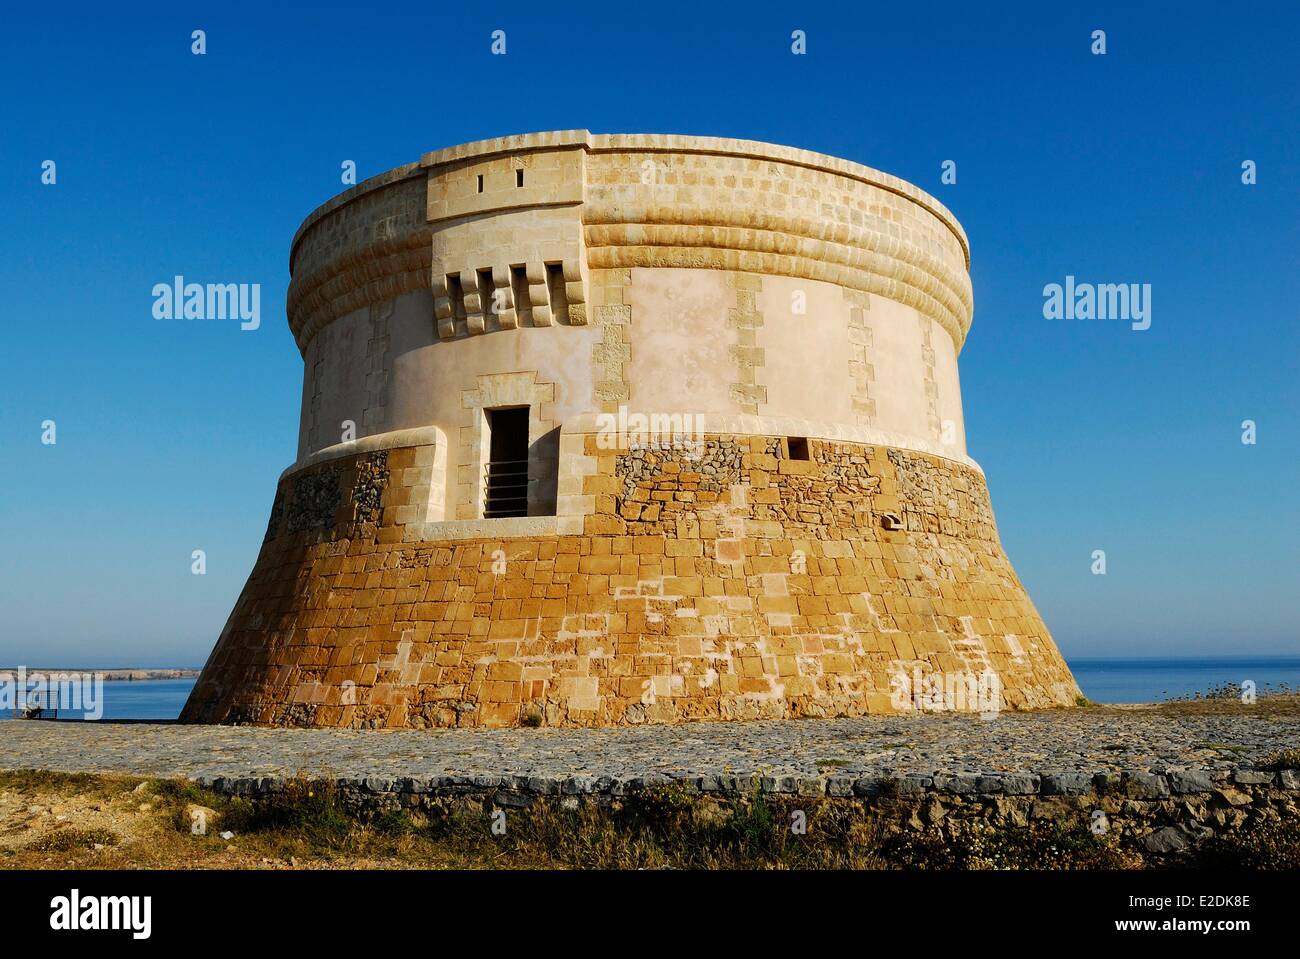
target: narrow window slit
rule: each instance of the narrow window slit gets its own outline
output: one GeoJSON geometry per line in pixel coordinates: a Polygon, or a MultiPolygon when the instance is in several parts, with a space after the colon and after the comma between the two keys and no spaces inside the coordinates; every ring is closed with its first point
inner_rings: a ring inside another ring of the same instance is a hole
{"type": "Polygon", "coordinates": [[[491,268],[477,270],[477,281],[482,310],[486,322],[499,316],[495,307],[494,286],[491,268]]]}
{"type": "Polygon", "coordinates": [[[463,288],[459,273],[446,276],[448,295],[452,308],[452,316],[457,326],[457,332],[464,332],[464,326],[466,319],[466,313],[463,288]]]}
{"type": "Polygon", "coordinates": [[[555,323],[560,324],[568,324],[568,312],[567,293],[561,263],[545,263],[545,272],[552,316],[555,323]]]}
{"type": "Polygon", "coordinates": [[[519,327],[531,326],[532,320],[532,309],[529,294],[526,265],[510,265],[510,282],[519,327]]]}

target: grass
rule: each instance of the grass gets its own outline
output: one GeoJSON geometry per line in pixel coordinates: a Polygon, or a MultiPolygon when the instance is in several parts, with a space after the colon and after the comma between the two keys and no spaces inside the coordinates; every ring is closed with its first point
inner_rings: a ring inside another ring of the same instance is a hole
{"type": "Polygon", "coordinates": [[[1213,837],[1200,848],[1198,864],[1207,869],[1256,871],[1261,870],[1283,870],[1292,871],[1300,869],[1300,829],[1294,821],[1273,821],[1234,835],[1229,839],[1213,837]]]}
{"type": "Polygon", "coordinates": [[[2,770],[0,774],[0,791],[10,791],[25,795],[47,792],[62,794],[75,794],[94,799],[108,799],[120,793],[124,785],[134,786],[143,780],[137,778],[104,776],[86,773],[72,773],[38,770],[2,770]]]}
{"type": "Polygon", "coordinates": [[[1178,717],[1183,716],[1251,716],[1257,719],[1287,719],[1300,716],[1300,694],[1290,692],[1282,693],[1260,693],[1254,703],[1243,703],[1238,695],[1221,695],[1215,689],[1208,692],[1176,699],[1167,699],[1163,702],[1130,706],[1094,706],[1098,712],[1112,711],[1122,713],[1140,712],[1147,715],[1178,717]]]}
{"type": "Polygon", "coordinates": [[[1237,758],[1251,751],[1250,747],[1230,744],[1207,742],[1193,743],[1191,748],[1209,750],[1228,754],[1233,758],[1237,758]]]}
{"type": "Polygon", "coordinates": [[[1122,849],[1113,837],[1097,837],[1083,824],[1068,828],[1052,823],[1033,823],[1021,829],[975,830],[949,839],[930,833],[908,833],[893,838],[886,843],[886,855],[906,868],[933,870],[1109,870],[1142,868],[1143,862],[1135,853],[1122,849]]]}
{"type": "MultiPolygon", "coordinates": [[[[1239,684],[1231,682],[1224,682],[1204,690],[1171,698],[1172,702],[1190,702],[1224,700],[1235,700],[1240,701],[1243,693],[1243,687],[1239,684]]],[[[1297,692],[1290,684],[1283,682],[1274,687],[1267,683],[1263,688],[1255,689],[1254,694],[1257,699],[1272,697],[1296,696],[1297,692]]]]}
{"type": "Polygon", "coordinates": [[[1300,748],[1290,748],[1272,752],[1260,762],[1259,768],[1263,770],[1278,771],[1285,769],[1300,769],[1300,748]]]}
{"type": "Polygon", "coordinates": [[[1242,703],[1239,692],[1234,685],[1227,688],[1216,687],[1206,692],[1173,699],[1150,705],[1117,707],[1113,706],[1100,708],[1129,712],[1135,710],[1173,717],[1208,715],[1222,715],[1245,716],[1260,718],[1281,718],[1300,717],[1300,693],[1288,690],[1259,692],[1255,701],[1251,703],[1242,703]]]}
{"type": "Polygon", "coordinates": [[[108,829],[94,829],[66,828],[56,830],[49,834],[38,838],[25,847],[29,850],[40,852],[68,852],[81,849],[93,849],[96,845],[105,846],[117,845],[119,837],[108,829]]]}

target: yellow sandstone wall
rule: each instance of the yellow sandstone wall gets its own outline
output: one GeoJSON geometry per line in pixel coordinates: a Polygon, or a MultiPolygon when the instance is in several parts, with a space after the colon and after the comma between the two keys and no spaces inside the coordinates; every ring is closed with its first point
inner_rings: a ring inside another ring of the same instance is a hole
{"type": "Polygon", "coordinates": [[[900,712],[889,693],[895,676],[996,672],[1004,709],[1074,705],[1078,689],[1000,547],[983,479],[977,471],[942,458],[880,446],[811,441],[810,461],[790,461],[779,438],[709,435],[698,459],[678,451],[602,450],[598,434],[581,435],[582,451],[595,468],[582,485],[598,506],[576,533],[414,541],[395,516],[418,491],[417,448],[392,449],[332,460],[283,479],[258,564],[182,716],[183,721],[370,727],[580,725],[849,715],[900,712]],[[902,529],[882,528],[885,513],[897,513],[902,529]]]}

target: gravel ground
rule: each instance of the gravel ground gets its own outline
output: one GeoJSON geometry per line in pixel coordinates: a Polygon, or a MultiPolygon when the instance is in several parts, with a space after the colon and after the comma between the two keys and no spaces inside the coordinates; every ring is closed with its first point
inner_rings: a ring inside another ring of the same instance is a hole
{"type": "Polygon", "coordinates": [[[134,722],[0,721],[0,768],[112,773],[201,779],[293,776],[297,772],[346,778],[531,777],[553,781],[590,777],[629,779],[652,777],[884,777],[1024,773],[1105,773],[1248,768],[1268,753],[1300,746],[1300,722],[1293,716],[1209,715],[1171,716],[1144,710],[1108,708],[1001,715],[988,721],[969,716],[884,717],[582,729],[474,729],[426,731],[374,731],[195,726],[134,722]]]}

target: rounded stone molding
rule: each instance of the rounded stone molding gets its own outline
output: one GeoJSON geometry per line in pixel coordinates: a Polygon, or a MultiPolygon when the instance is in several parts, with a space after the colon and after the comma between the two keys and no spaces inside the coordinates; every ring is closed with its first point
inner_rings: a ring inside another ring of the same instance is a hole
{"type": "MultiPolygon", "coordinates": [[[[422,159],[368,179],[319,207],[303,223],[293,240],[288,308],[291,328],[301,349],[320,328],[351,310],[432,285],[439,266],[430,245],[430,214],[445,180],[471,165],[507,158],[525,166],[541,155],[582,154],[568,192],[541,198],[542,205],[573,205],[583,229],[588,269],[671,266],[735,270],[825,281],[888,297],[910,305],[939,322],[960,348],[972,320],[968,241],[958,222],[938,200],[906,181],[851,161],[803,150],[754,141],[672,135],[594,135],[582,130],[487,139],[425,154],[422,159]]],[[[504,207],[481,204],[474,213],[494,212],[504,207]]]]}

